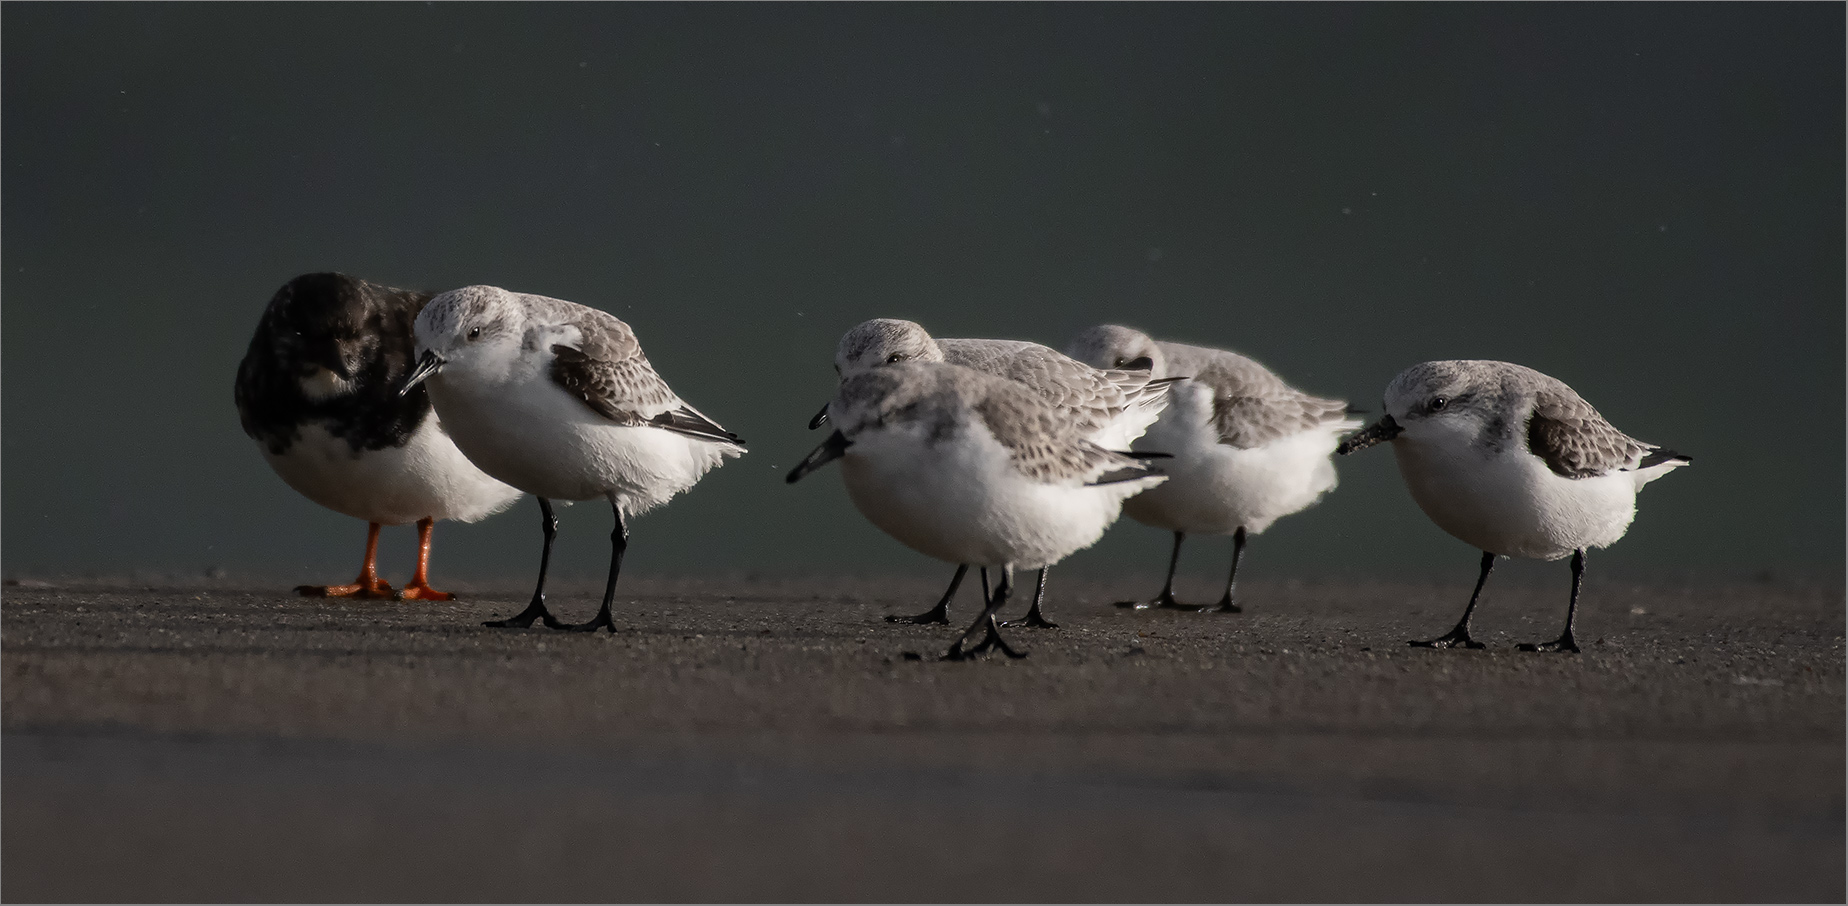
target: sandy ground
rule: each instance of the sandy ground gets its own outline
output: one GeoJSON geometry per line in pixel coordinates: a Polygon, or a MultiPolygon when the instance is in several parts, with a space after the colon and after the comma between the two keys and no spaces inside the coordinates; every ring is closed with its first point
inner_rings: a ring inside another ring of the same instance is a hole
{"type": "MultiPolygon", "coordinates": [[[[1056,578],[1047,609],[1061,630],[1010,630],[1027,660],[936,661],[975,604],[966,588],[953,629],[885,625],[883,613],[925,609],[937,589],[916,581],[634,581],[619,596],[617,635],[482,629],[525,603],[512,589],[451,604],[325,601],[226,588],[6,587],[0,607],[4,710],[0,896],[7,900],[1070,900],[1499,900],[1840,901],[1844,900],[1844,598],[1840,587],[1589,585],[1578,657],[1518,654],[1512,643],[1553,638],[1563,613],[1561,588],[1492,587],[1476,624],[1488,652],[1413,651],[1403,642],[1450,628],[1468,585],[1248,583],[1245,615],[1123,612],[1108,602],[1150,588],[1056,578]]],[[[553,597],[567,618],[588,618],[596,599],[583,589],[553,597]]]]}

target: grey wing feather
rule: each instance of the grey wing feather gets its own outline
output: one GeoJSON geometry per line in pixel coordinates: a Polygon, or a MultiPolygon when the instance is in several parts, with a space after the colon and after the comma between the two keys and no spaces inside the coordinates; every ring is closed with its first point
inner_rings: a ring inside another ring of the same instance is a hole
{"type": "Polygon", "coordinates": [[[1094,484],[1121,481],[1158,473],[1149,464],[1128,455],[1107,450],[1083,438],[1083,429],[1019,385],[996,385],[972,406],[996,440],[1009,450],[1014,464],[1024,475],[1039,482],[1054,483],[1076,480],[1094,484]]]}
{"type": "Polygon", "coordinates": [[[1296,390],[1258,363],[1242,356],[1223,351],[1202,364],[1192,377],[1214,390],[1213,421],[1222,443],[1243,449],[1252,449],[1329,422],[1347,419],[1346,401],[1318,397],[1296,390]]]}
{"type": "Polygon", "coordinates": [[[1541,388],[1536,395],[1534,410],[1527,427],[1527,441],[1530,452],[1544,460],[1551,471],[1568,478],[1586,478],[1614,471],[1634,469],[1684,457],[1641,442],[1622,433],[1601,416],[1592,406],[1563,384],[1541,388]],[[1650,462],[1651,455],[1662,451],[1668,455],[1650,462]]]}
{"type": "Polygon", "coordinates": [[[555,356],[550,373],[555,383],[603,417],[624,426],[652,426],[706,440],[743,445],[743,441],[679,399],[647,361],[631,331],[617,319],[606,315],[607,321],[597,318],[580,323],[581,332],[580,349],[558,343],[551,348],[555,356]]]}
{"type": "Polygon", "coordinates": [[[1147,371],[1100,371],[1043,345],[1018,341],[938,340],[948,361],[1025,384],[1045,401],[1066,412],[1086,435],[1102,428],[1131,406],[1146,402],[1150,396],[1165,396],[1165,390],[1149,391],[1150,375],[1147,371]]]}

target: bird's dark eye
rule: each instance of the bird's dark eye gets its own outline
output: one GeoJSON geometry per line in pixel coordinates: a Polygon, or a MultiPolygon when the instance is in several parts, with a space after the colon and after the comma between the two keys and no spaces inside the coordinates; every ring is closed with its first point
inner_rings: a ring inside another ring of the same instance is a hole
{"type": "Polygon", "coordinates": [[[470,330],[467,335],[467,339],[472,341],[478,339],[481,334],[481,329],[478,327],[470,330]]]}
{"type": "Polygon", "coordinates": [[[1128,359],[1120,356],[1115,359],[1113,366],[1115,368],[1121,368],[1128,363],[1128,359]]]}
{"type": "Polygon", "coordinates": [[[1446,407],[1449,401],[1446,397],[1440,396],[1432,398],[1428,405],[1428,411],[1432,412],[1436,412],[1440,411],[1446,407]]]}
{"type": "Polygon", "coordinates": [[[905,358],[903,354],[895,353],[890,355],[886,359],[886,363],[896,363],[901,361],[905,358]]]}

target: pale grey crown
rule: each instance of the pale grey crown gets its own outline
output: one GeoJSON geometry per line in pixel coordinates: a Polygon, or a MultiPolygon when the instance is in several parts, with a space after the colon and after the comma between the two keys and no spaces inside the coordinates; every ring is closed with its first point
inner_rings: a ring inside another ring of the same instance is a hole
{"type": "Polygon", "coordinates": [[[1152,364],[1151,374],[1155,377],[1168,377],[1166,357],[1158,344],[1146,334],[1131,328],[1114,325],[1100,325],[1081,331],[1068,344],[1064,354],[1099,369],[1119,369],[1127,367],[1139,359],[1148,358],[1152,364]]]}
{"type": "Polygon", "coordinates": [[[471,285],[442,293],[433,298],[419,314],[415,325],[419,350],[448,348],[459,342],[496,338],[523,330],[522,311],[510,291],[487,285],[471,285]]]}
{"type": "Polygon", "coordinates": [[[835,365],[843,376],[886,364],[910,361],[943,362],[944,356],[934,339],[917,323],[905,320],[880,318],[866,321],[856,326],[843,335],[837,346],[835,365]]]}
{"type": "Polygon", "coordinates": [[[1513,416],[1524,400],[1530,404],[1540,386],[1548,383],[1564,385],[1534,370],[1510,363],[1485,360],[1450,360],[1420,363],[1404,370],[1387,387],[1384,400],[1386,411],[1402,424],[1433,417],[1476,420],[1482,427],[1505,431],[1509,428],[1508,419],[1513,416]]]}

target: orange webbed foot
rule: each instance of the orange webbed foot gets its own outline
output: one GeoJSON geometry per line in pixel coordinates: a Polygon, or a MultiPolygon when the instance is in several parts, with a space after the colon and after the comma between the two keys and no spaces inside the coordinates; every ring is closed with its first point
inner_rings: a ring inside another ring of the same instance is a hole
{"type": "Polygon", "coordinates": [[[305,585],[296,587],[295,591],[299,595],[307,597],[355,597],[363,599],[394,599],[397,595],[389,584],[382,580],[374,580],[370,582],[358,582],[346,585],[326,586],[305,585]]]}
{"type": "Polygon", "coordinates": [[[403,600],[449,601],[456,599],[454,594],[436,590],[422,582],[414,581],[405,586],[399,593],[399,598],[403,600]]]}

